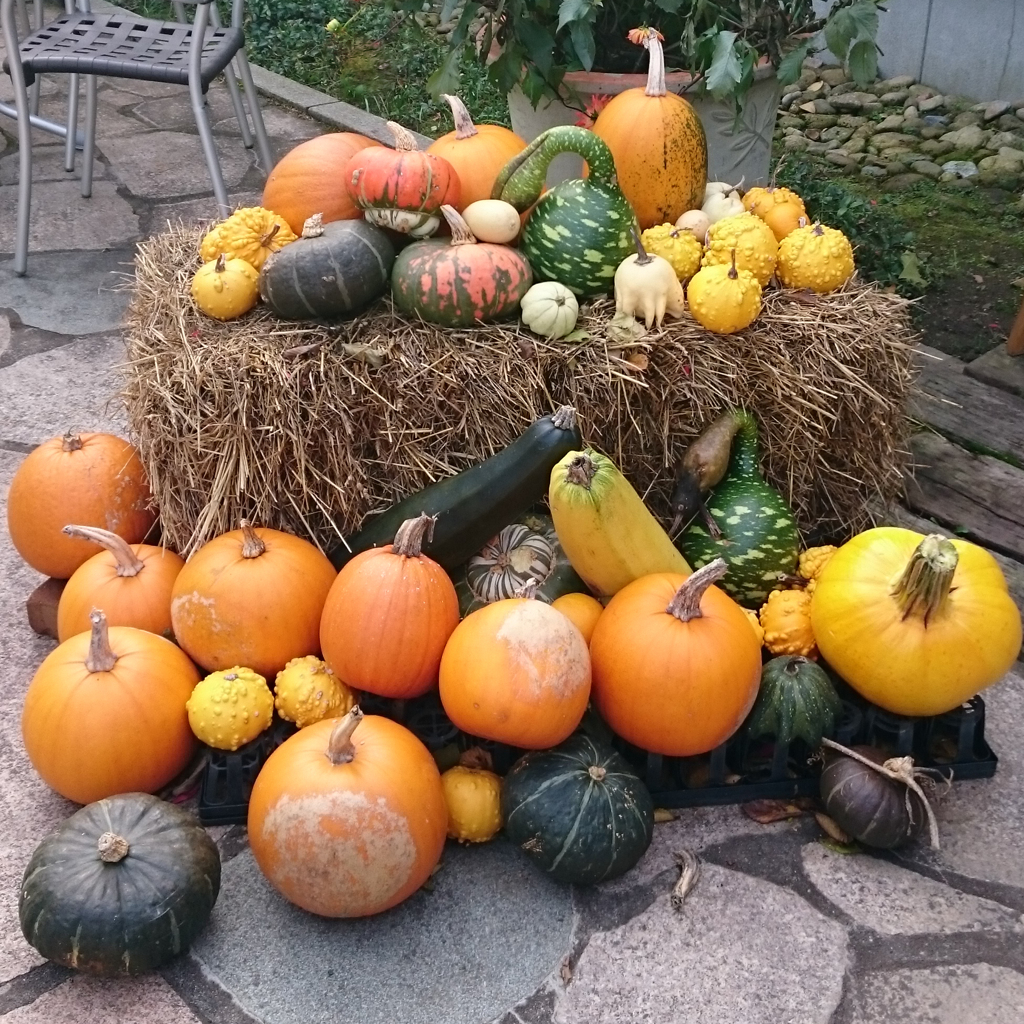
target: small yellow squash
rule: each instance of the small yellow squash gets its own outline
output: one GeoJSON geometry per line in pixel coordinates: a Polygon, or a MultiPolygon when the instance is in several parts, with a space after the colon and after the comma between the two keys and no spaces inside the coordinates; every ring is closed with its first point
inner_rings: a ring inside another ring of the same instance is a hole
{"type": "Polygon", "coordinates": [[[743,609],[752,627],[760,645],[763,645],[765,636],[764,630],[760,623],[758,613],[750,609],[743,609]]]}
{"type": "Polygon", "coordinates": [[[512,243],[520,232],[521,224],[519,212],[510,204],[498,199],[480,199],[468,205],[462,212],[463,218],[478,242],[502,244],[512,243]]]}
{"type": "Polygon", "coordinates": [[[809,581],[816,580],[837,550],[835,545],[825,545],[806,549],[800,554],[798,561],[798,572],[801,577],[809,581]]]}
{"type": "Polygon", "coordinates": [[[817,293],[827,293],[840,287],[848,281],[854,272],[854,261],[851,243],[841,231],[817,223],[812,226],[800,227],[786,236],[779,247],[778,271],[780,280],[788,288],[809,289],[817,293]]]}
{"type": "Polygon", "coordinates": [[[759,620],[764,632],[763,644],[772,654],[811,657],[816,655],[817,649],[810,616],[811,596],[802,590],[772,591],[759,613],[759,620]]]}
{"type": "Polygon", "coordinates": [[[734,261],[730,266],[723,265],[705,266],[695,274],[688,284],[687,295],[691,314],[706,329],[719,334],[731,334],[744,329],[752,323],[761,310],[761,286],[755,276],[748,271],[738,269],[734,261]]]}
{"type": "Polygon", "coordinates": [[[271,725],[274,705],[273,699],[264,677],[247,668],[237,666],[212,673],[198,683],[186,704],[190,727],[197,738],[211,747],[232,751],[253,740],[271,725]]]}
{"type": "Polygon", "coordinates": [[[204,261],[212,261],[222,254],[229,259],[243,259],[257,271],[261,269],[267,257],[298,238],[283,217],[261,207],[250,207],[237,210],[210,230],[201,243],[200,252],[204,261]]]}
{"type": "Polygon", "coordinates": [[[354,694],[317,656],[311,655],[290,660],[277,675],[275,681],[275,706],[281,718],[295,723],[298,728],[302,729],[323,719],[343,716],[351,709],[355,702],[354,694]]]}
{"type": "Polygon", "coordinates": [[[250,311],[257,303],[259,296],[259,275],[248,262],[240,259],[228,259],[222,254],[205,264],[196,273],[191,284],[191,293],[199,308],[207,315],[222,321],[234,319],[250,311]]]}
{"type": "Polygon", "coordinates": [[[800,209],[801,213],[805,213],[804,202],[798,194],[787,188],[771,186],[767,187],[755,187],[750,189],[744,194],[742,202],[746,211],[763,218],[770,210],[779,205],[791,205],[800,209]]]}
{"type": "Polygon", "coordinates": [[[735,260],[737,269],[750,271],[758,281],[762,288],[767,284],[775,270],[778,257],[778,243],[772,230],[759,218],[752,214],[744,212],[713,223],[708,233],[708,244],[702,262],[703,267],[728,266],[735,260]]]}
{"type": "Polygon", "coordinates": [[[648,330],[654,324],[660,327],[666,314],[675,317],[681,316],[685,308],[685,296],[675,270],[670,262],[660,256],[649,254],[638,236],[634,236],[638,252],[626,257],[619,265],[614,276],[614,291],[617,316],[642,317],[648,330]]]}
{"type": "Polygon", "coordinates": [[[687,280],[695,274],[699,268],[704,247],[689,230],[667,223],[646,229],[641,236],[641,241],[647,252],[662,257],[672,265],[677,277],[681,281],[687,280]]]}
{"type": "Polygon", "coordinates": [[[448,811],[448,836],[463,843],[488,842],[502,828],[501,803],[501,778],[485,766],[489,763],[489,756],[475,748],[463,754],[460,764],[443,773],[441,780],[448,811]]]}

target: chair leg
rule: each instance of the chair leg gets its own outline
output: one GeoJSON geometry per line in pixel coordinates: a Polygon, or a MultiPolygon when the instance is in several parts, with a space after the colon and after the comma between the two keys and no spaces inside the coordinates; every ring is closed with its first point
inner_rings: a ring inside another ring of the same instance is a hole
{"type": "Polygon", "coordinates": [[[203,95],[198,82],[190,82],[190,89],[193,111],[204,155],[211,178],[220,216],[227,217],[231,212],[226,189],[203,95]]]}
{"type": "Polygon", "coordinates": [[[96,75],[86,75],[86,117],[81,193],[83,197],[91,197],[95,149],[97,106],[97,95],[98,79],[96,75]]]}
{"type": "Polygon", "coordinates": [[[236,54],[236,58],[252,119],[260,159],[263,164],[264,172],[267,177],[273,169],[275,161],[263,119],[257,93],[244,49],[240,49],[236,54]]]}
{"type": "Polygon", "coordinates": [[[69,86],[67,128],[65,151],[65,171],[74,172],[77,146],[78,105],[79,101],[79,76],[76,72],[69,75],[69,86]]]}
{"type": "MultiPolygon", "coordinates": [[[[30,104],[30,111],[32,115],[38,116],[40,106],[42,77],[37,75],[32,85],[29,90],[30,104]]],[[[44,13],[42,0],[35,0],[34,5],[34,10],[35,20],[34,29],[38,30],[42,28],[44,24],[44,13]]]]}
{"type": "MultiPolygon", "coordinates": [[[[12,59],[9,72],[14,94],[14,101],[17,114],[17,124],[19,148],[18,205],[15,238],[15,249],[13,267],[16,275],[23,276],[27,270],[32,184],[32,126],[30,121],[29,96],[21,63],[12,59]]],[[[18,53],[18,37],[16,24],[9,24],[5,21],[3,25],[3,40],[8,53],[18,53]]],[[[23,4],[15,6],[15,12],[27,18],[27,12],[23,4]]]]}
{"type": "Polygon", "coordinates": [[[235,112],[244,147],[250,150],[253,146],[253,137],[249,127],[247,115],[238,81],[236,77],[234,64],[232,62],[225,70],[224,74],[225,80],[235,112]]]}

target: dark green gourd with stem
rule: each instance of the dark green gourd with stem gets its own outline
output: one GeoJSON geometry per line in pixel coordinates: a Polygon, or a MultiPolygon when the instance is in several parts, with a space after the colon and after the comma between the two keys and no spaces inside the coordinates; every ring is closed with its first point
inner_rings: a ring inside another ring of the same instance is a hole
{"type": "Polygon", "coordinates": [[[710,425],[685,454],[672,499],[678,523],[695,516],[675,542],[695,570],[720,557],[726,561],[729,570],[719,585],[741,605],[758,608],[795,568],[798,554],[798,534],[794,513],[780,493],[765,481],[759,470],[758,422],[750,413],[731,408],[710,425]],[[701,501],[701,493],[714,488],[707,500],[701,501]],[[690,456],[694,450],[701,452],[699,460],[690,456]]]}
{"type": "Polygon", "coordinates": [[[630,230],[639,230],[635,213],[616,183],[614,159],[607,145],[593,133],[575,126],[560,126],[545,131],[501,170],[491,196],[507,201],[522,213],[536,203],[521,234],[520,248],[526,256],[537,280],[556,280],[584,298],[611,292],[615,271],[622,260],[635,251],[630,230]],[[588,178],[563,181],[541,195],[550,161],[565,151],[581,154],[588,163],[588,178]]]}

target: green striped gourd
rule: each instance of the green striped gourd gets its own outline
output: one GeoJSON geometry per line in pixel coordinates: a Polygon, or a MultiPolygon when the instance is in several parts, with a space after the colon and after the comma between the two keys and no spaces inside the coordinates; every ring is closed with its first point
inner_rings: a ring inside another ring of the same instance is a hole
{"type": "Polygon", "coordinates": [[[798,533],[793,512],[779,492],[765,481],[759,469],[758,421],[747,412],[732,409],[733,433],[731,454],[725,475],[705,503],[710,519],[721,533],[720,537],[713,537],[711,523],[696,517],[675,542],[695,570],[720,557],[727,562],[728,572],[719,585],[741,605],[758,609],[769,592],[778,588],[783,577],[795,571],[798,554],[798,533]]]}
{"type": "Polygon", "coordinates": [[[491,196],[511,203],[520,213],[536,203],[523,229],[520,244],[537,280],[557,280],[582,298],[610,293],[616,268],[634,249],[630,230],[640,231],[635,213],[616,182],[614,161],[608,146],[594,134],[576,126],[560,126],[545,131],[501,170],[491,196]],[[589,178],[563,181],[541,195],[550,162],[562,152],[576,152],[588,162],[589,178]]]}

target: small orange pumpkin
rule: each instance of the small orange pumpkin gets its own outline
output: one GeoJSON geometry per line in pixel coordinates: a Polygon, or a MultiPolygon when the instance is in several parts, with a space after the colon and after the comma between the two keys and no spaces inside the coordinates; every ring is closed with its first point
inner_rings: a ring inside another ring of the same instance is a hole
{"type": "Polygon", "coordinates": [[[459,620],[459,603],[453,583],[439,564],[421,553],[422,545],[432,535],[435,519],[425,514],[401,524],[392,545],[362,551],[342,568],[329,591],[321,619],[320,639],[325,661],[338,678],[350,687],[391,698],[411,698],[425,693],[436,684],[442,653],[459,620]]]}
{"type": "Polygon", "coordinates": [[[788,188],[770,185],[766,187],[758,186],[750,189],[744,194],[742,202],[746,211],[763,218],[768,211],[779,205],[786,205],[795,206],[801,211],[801,215],[806,216],[803,199],[799,195],[788,188]]]}
{"type": "Polygon", "coordinates": [[[84,804],[126,792],[157,792],[187,766],[197,745],[184,707],[200,677],[193,664],[177,646],[153,633],[129,627],[108,627],[102,610],[91,614],[91,632],[79,634],[61,644],[41,664],[26,693],[22,716],[22,735],[29,759],[46,784],[66,798],[84,804]]]}
{"type": "Polygon", "coordinates": [[[449,815],[438,768],[424,745],[406,728],[384,717],[366,716],[355,706],[344,718],[319,721],[292,736],[269,757],[253,785],[248,814],[248,839],[257,865],[273,886],[286,898],[306,911],[328,917],[362,917],[386,911],[416,892],[428,880],[443,851],[449,815]]]}
{"type": "Polygon", "coordinates": [[[580,631],[586,641],[589,645],[596,624],[604,609],[600,602],[590,595],[582,593],[568,593],[558,598],[552,602],[552,607],[563,613],[580,631]]]}
{"type": "Polygon", "coordinates": [[[455,630],[446,646],[440,668],[440,699],[451,722],[470,735],[528,749],[547,749],[567,738],[581,721],[590,694],[591,670],[588,648],[582,634],[563,613],[532,597],[533,585],[523,590],[525,596],[494,602],[468,615],[455,630]]]}
{"type": "Polygon", "coordinates": [[[772,231],[778,243],[798,228],[806,224],[806,212],[802,203],[788,202],[779,202],[759,215],[764,222],[772,231]]]}
{"type": "Polygon", "coordinates": [[[280,531],[253,527],[243,520],[240,529],[217,537],[194,553],[176,579],[171,598],[171,621],[177,643],[208,672],[243,665],[265,678],[273,678],[293,658],[319,653],[319,625],[324,603],[336,574],[329,560],[308,541],[280,531]]]}
{"type": "Polygon", "coordinates": [[[498,174],[509,160],[526,148],[526,142],[512,131],[500,125],[475,125],[467,108],[459,97],[445,94],[443,98],[450,104],[455,124],[455,130],[439,138],[428,147],[426,152],[446,159],[456,171],[461,185],[461,201],[456,207],[460,213],[473,202],[489,198],[498,174]]]}
{"type": "Polygon", "coordinates": [[[615,733],[645,750],[671,756],[688,756],[710,751],[730,737],[741,724],[756,699],[761,671],[760,646],[743,609],[712,583],[726,573],[725,561],[716,559],[688,577],[662,573],[639,578],[614,596],[598,621],[591,643],[594,675],[594,700],[599,712],[615,733]]]}
{"type": "Polygon", "coordinates": [[[94,555],[75,571],[61,594],[57,614],[58,639],[62,642],[72,636],[90,629],[92,608],[103,609],[109,626],[129,626],[162,635],[171,634],[171,595],[174,582],[185,563],[177,554],[162,547],[141,544],[130,545],[114,533],[94,527],[64,526],[63,534],[98,543],[104,550],[94,555]]]}
{"type": "Polygon", "coordinates": [[[143,541],[156,519],[145,471],[136,449],[125,439],[104,433],[69,433],[44,442],[27,456],[14,475],[8,498],[8,525],[12,541],[22,558],[38,572],[64,580],[96,553],[92,542],[63,534],[63,528],[68,522],[100,527],[117,534],[131,544],[143,541]]]}

